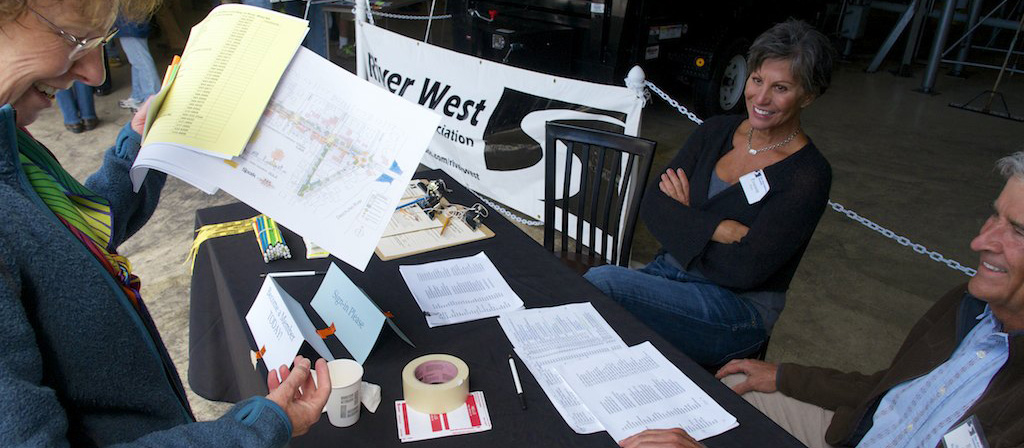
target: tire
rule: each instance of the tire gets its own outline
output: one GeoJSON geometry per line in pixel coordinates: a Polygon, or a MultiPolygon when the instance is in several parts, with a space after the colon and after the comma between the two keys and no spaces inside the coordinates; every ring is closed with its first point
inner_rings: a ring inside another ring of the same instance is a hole
{"type": "Polygon", "coordinates": [[[699,80],[694,84],[695,105],[702,117],[709,117],[722,114],[735,113],[742,113],[746,107],[743,92],[746,80],[749,74],[746,62],[746,55],[749,48],[749,42],[744,39],[734,39],[727,45],[716,51],[712,59],[711,79],[705,80],[699,80]]]}

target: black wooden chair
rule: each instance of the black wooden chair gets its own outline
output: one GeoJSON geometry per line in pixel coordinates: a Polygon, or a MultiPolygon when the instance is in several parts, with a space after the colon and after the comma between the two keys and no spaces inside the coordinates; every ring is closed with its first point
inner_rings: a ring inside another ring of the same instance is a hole
{"type": "Polygon", "coordinates": [[[656,142],[626,135],[552,122],[546,123],[545,165],[545,193],[544,246],[555,253],[566,264],[581,274],[591,267],[606,264],[627,266],[639,208],[653,159],[656,142]],[[556,248],[556,238],[560,240],[556,248]]]}

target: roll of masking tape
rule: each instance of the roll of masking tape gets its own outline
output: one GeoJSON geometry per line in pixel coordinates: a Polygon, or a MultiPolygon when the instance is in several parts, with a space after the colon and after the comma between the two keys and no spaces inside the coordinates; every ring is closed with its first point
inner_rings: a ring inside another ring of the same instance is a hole
{"type": "Polygon", "coordinates": [[[459,358],[445,354],[428,354],[415,359],[406,365],[402,373],[404,398],[408,406],[421,413],[435,414],[446,413],[452,411],[465,403],[469,392],[469,385],[468,381],[469,371],[468,366],[459,358]]]}

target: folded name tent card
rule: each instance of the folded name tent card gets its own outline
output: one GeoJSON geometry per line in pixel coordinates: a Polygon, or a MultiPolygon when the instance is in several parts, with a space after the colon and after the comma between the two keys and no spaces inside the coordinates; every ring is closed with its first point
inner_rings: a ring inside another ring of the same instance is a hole
{"type": "Polygon", "coordinates": [[[326,324],[335,326],[335,334],[356,361],[363,364],[376,343],[386,318],[374,303],[332,262],[321,285],[310,304],[326,324]]]}
{"type": "Polygon", "coordinates": [[[290,366],[303,342],[307,341],[319,355],[329,361],[335,359],[300,304],[279,286],[273,277],[267,277],[264,282],[252,306],[246,315],[246,320],[257,347],[257,358],[263,358],[269,372],[282,365],[290,366]]]}
{"type": "Polygon", "coordinates": [[[415,346],[363,291],[348,278],[333,262],[328,270],[322,283],[310,304],[328,326],[334,325],[335,329],[334,335],[338,338],[356,361],[363,365],[378,340],[382,327],[386,323],[409,345],[415,346]]]}

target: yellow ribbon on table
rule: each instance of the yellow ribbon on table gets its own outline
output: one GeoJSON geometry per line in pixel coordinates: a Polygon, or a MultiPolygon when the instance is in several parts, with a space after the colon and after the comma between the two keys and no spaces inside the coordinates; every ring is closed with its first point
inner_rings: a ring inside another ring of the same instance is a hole
{"type": "Polygon", "coordinates": [[[242,220],[202,226],[198,229],[189,254],[185,262],[190,265],[190,275],[194,270],[194,263],[199,248],[202,243],[212,238],[241,234],[252,231],[252,218],[248,218],[242,220]]]}

